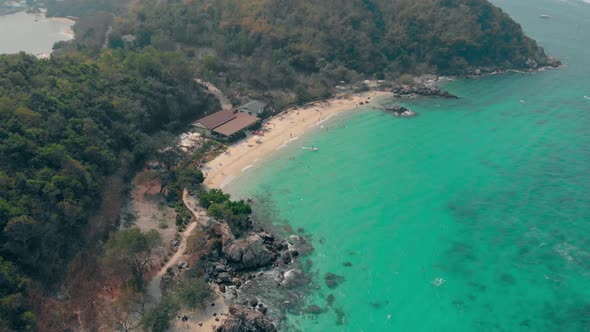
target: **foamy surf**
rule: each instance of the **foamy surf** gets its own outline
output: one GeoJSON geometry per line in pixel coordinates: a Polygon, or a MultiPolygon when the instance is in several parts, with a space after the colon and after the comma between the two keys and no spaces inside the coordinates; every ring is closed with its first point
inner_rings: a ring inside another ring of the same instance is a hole
{"type": "Polygon", "coordinates": [[[243,168],[242,167],[242,172],[243,172],[255,166],[251,164],[249,165],[248,165],[243,168]]]}

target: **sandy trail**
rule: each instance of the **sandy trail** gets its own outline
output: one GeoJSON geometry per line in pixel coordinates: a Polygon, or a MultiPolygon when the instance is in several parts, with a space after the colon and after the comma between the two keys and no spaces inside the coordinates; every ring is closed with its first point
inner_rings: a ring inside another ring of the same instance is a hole
{"type": "Polygon", "coordinates": [[[379,91],[371,91],[367,92],[318,102],[290,109],[271,118],[264,124],[268,131],[262,137],[252,136],[240,142],[229,147],[228,151],[207,164],[204,169],[206,177],[205,185],[210,188],[222,188],[234,179],[277,150],[289,144],[297,144],[297,139],[315,127],[321,127],[324,121],[339,113],[353,109],[376,97],[392,95],[390,93],[379,91]]]}
{"type": "MultiPolygon", "coordinates": [[[[171,328],[171,332],[180,331],[212,331],[222,323],[228,312],[228,306],[222,294],[217,291],[217,298],[212,302],[214,306],[209,305],[203,310],[194,310],[182,309],[178,314],[181,318],[184,314],[190,319],[184,323],[179,319],[173,320],[171,328]]],[[[167,264],[162,267],[152,279],[147,286],[146,291],[153,303],[157,303],[161,299],[162,295],[160,284],[162,277],[166,272],[168,268],[174,266],[184,259],[185,252],[187,247],[187,240],[190,235],[197,226],[204,226],[207,221],[204,217],[204,211],[200,210],[193,197],[188,194],[188,190],[183,190],[183,201],[185,205],[191,212],[196,220],[189,225],[181,235],[179,247],[175,254],[171,256],[167,264]]]]}
{"type": "Polygon", "coordinates": [[[232,103],[229,100],[214,84],[203,80],[199,78],[196,78],[195,81],[200,84],[206,86],[209,92],[216,96],[220,103],[222,107],[222,110],[231,110],[233,107],[232,103]]]}
{"type": "Polygon", "coordinates": [[[181,233],[180,243],[176,252],[171,256],[169,260],[157,273],[152,279],[148,285],[146,291],[149,296],[156,302],[160,300],[162,293],[160,288],[160,284],[162,277],[166,272],[168,268],[177,264],[183,257],[186,250],[187,244],[187,239],[198,223],[195,221],[188,225],[188,226],[183,233],[181,233]]]}

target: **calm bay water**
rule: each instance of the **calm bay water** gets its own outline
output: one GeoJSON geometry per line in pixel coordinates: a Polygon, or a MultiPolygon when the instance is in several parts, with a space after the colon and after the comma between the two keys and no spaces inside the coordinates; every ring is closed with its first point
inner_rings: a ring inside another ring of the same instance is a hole
{"type": "Polygon", "coordinates": [[[444,87],[462,98],[454,101],[426,99],[404,103],[421,114],[418,118],[405,121],[372,109],[337,118],[260,165],[247,171],[249,176],[238,179],[230,189],[237,196],[269,196],[279,219],[285,220],[295,229],[302,227],[311,237],[315,250],[308,258],[315,286],[305,302],[324,308],[323,314],[288,315],[286,330],[334,331],[590,331],[590,99],[590,56],[590,6],[581,1],[525,0],[494,0],[524,26],[525,31],[567,64],[564,68],[531,74],[505,74],[478,80],[459,80],[447,83],[444,87]],[[336,288],[328,288],[323,278],[328,272],[343,276],[346,280],[336,288]],[[316,153],[298,148],[312,143],[321,149],[316,153]],[[548,20],[539,19],[540,13],[553,16],[548,20]],[[328,295],[334,295],[334,304],[328,305],[328,295]]]}
{"type": "Polygon", "coordinates": [[[51,53],[53,44],[57,42],[71,39],[71,35],[67,33],[73,23],[69,20],[61,19],[46,18],[43,14],[28,14],[24,12],[20,12],[9,15],[0,15],[0,54],[3,53],[13,54],[22,51],[36,55],[45,55],[51,53]]]}

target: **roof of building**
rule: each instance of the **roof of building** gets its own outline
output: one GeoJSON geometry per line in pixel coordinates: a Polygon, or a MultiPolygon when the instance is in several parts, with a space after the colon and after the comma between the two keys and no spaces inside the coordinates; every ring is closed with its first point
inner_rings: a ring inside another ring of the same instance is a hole
{"type": "Polygon", "coordinates": [[[232,120],[214,129],[214,132],[228,137],[233,135],[236,133],[249,127],[260,120],[258,117],[253,116],[243,113],[238,113],[235,119],[232,120]]]}
{"type": "Polygon", "coordinates": [[[255,100],[254,100],[238,107],[238,110],[242,110],[246,109],[255,112],[263,111],[266,106],[266,104],[262,102],[255,100]]]}
{"type": "Polygon", "coordinates": [[[232,111],[227,110],[223,110],[218,112],[211,114],[196,121],[193,123],[199,123],[203,126],[209,129],[213,129],[218,127],[236,118],[237,115],[232,111]]]}

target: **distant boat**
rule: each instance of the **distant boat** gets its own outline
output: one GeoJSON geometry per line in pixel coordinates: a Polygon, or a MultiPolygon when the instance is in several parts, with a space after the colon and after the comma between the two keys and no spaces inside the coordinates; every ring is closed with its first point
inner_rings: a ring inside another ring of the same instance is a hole
{"type": "Polygon", "coordinates": [[[301,148],[305,150],[318,151],[318,148],[316,147],[311,146],[313,147],[303,147],[301,148]]]}
{"type": "Polygon", "coordinates": [[[549,15],[543,14],[539,16],[541,17],[540,18],[546,19],[550,19],[552,17],[549,15]]]}
{"type": "Polygon", "coordinates": [[[584,96],[584,98],[590,100],[590,97],[588,96],[584,96]]]}

